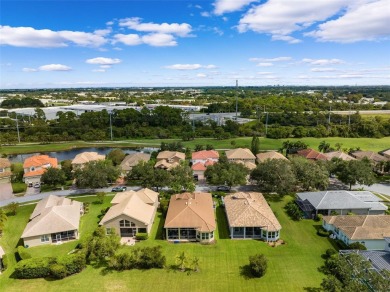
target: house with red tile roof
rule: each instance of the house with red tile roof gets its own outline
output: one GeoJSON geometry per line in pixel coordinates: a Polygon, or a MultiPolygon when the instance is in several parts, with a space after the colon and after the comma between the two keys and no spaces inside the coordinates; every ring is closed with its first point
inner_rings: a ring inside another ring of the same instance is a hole
{"type": "Polygon", "coordinates": [[[49,168],[53,167],[54,168],[58,168],[58,163],[57,158],[53,158],[48,156],[49,155],[36,155],[26,159],[23,164],[24,172],[23,178],[26,184],[33,183],[40,183],[41,179],[41,177],[45,171],[49,168]]]}
{"type": "Polygon", "coordinates": [[[203,151],[199,151],[192,153],[192,159],[191,159],[194,178],[198,180],[205,180],[204,173],[207,168],[207,166],[212,165],[217,162],[218,162],[219,157],[219,153],[217,151],[213,150],[201,150],[203,151]]]}
{"type": "Polygon", "coordinates": [[[322,153],[312,149],[308,148],[309,149],[304,149],[297,151],[297,155],[305,158],[311,160],[328,160],[327,156],[326,156],[322,153]]]}

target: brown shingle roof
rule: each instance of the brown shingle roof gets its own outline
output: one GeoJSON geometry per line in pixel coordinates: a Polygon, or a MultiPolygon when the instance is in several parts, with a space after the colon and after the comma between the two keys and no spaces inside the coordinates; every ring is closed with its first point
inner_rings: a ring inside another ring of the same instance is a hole
{"type": "Polygon", "coordinates": [[[82,152],[75,156],[76,157],[72,160],[72,164],[84,164],[89,162],[92,161],[104,160],[105,159],[105,155],[100,155],[96,152],[82,152]]]}
{"type": "Polygon", "coordinates": [[[323,219],[326,223],[331,224],[335,227],[341,230],[352,240],[382,239],[386,237],[390,236],[390,215],[340,215],[336,216],[324,216],[323,219]]]}
{"type": "Polygon", "coordinates": [[[355,160],[355,158],[341,151],[331,151],[333,152],[324,153],[324,154],[327,158],[327,160],[331,160],[333,158],[337,158],[341,159],[345,161],[355,160]]]}
{"type": "Polygon", "coordinates": [[[252,159],[256,159],[256,157],[249,149],[245,148],[238,148],[234,149],[226,151],[226,155],[227,159],[240,159],[245,160],[252,159]]]}
{"type": "Polygon", "coordinates": [[[163,151],[159,153],[158,154],[156,158],[157,160],[164,159],[172,159],[176,157],[180,159],[181,160],[185,160],[185,153],[174,151],[163,151]]]}
{"type": "Polygon", "coordinates": [[[210,232],[215,230],[216,226],[212,198],[210,193],[185,193],[171,196],[170,202],[165,222],[164,228],[195,228],[199,231],[204,232],[210,232]]]}
{"type": "Polygon", "coordinates": [[[6,168],[11,167],[11,165],[10,161],[6,158],[0,158],[0,168],[6,168]]]}
{"type": "Polygon", "coordinates": [[[389,160],[385,157],[375,152],[371,151],[356,151],[350,154],[356,158],[359,159],[359,160],[364,158],[365,157],[376,162],[388,161],[389,160]]]}
{"type": "Polygon", "coordinates": [[[256,155],[258,163],[259,162],[263,162],[267,160],[268,159],[275,159],[288,160],[284,155],[278,152],[274,151],[268,151],[270,152],[259,153],[256,155]]]}
{"type": "Polygon", "coordinates": [[[324,154],[317,151],[309,148],[310,149],[303,149],[298,151],[297,153],[298,155],[307,158],[305,159],[322,160],[327,160],[327,158],[324,154]]]}
{"type": "Polygon", "coordinates": [[[281,229],[281,226],[265,199],[261,193],[250,192],[248,193],[240,192],[225,197],[224,200],[226,212],[230,228],[231,227],[261,227],[270,231],[277,231],[281,229]]]}
{"type": "Polygon", "coordinates": [[[133,166],[137,165],[140,161],[149,161],[151,155],[146,153],[134,153],[126,156],[120,165],[121,169],[127,171],[131,170],[133,166]]]}

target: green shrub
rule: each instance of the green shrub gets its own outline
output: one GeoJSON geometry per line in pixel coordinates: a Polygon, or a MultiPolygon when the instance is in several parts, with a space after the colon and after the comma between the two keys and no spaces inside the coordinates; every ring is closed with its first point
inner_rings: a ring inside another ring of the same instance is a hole
{"type": "Polygon", "coordinates": [[[317,214],[314,219],[314,221],[318,221],[316,222],[322,221],[323,217],[323,215],[321,214],[317,214]]]}
{"type": "Polygon", "coordinates": [[[70,254],[70,255],[61,256],[57,259],[57,263],[64,266],[66,271],[66,275],[70,275],[81,272],[86,266],[86,257],[84,253],[83,252],[79,252],[79,253],[70,254]]]}
{"type": "Polygon", "coordinates": [[[366,246],[359,242],[353,242],[355,243],[351,243],[348,247],[350,248],[348,249],[363,250],[367,250],[366,246]]]}
{"type": "Polygon", "coordinates": [[[8,266],[8,255],[6,254],[4,254],[2,258],[3,268],[3,270],[6,270],[8,266]]]}
{"type": "Polygon", "coordinates": [[[349,249],[349,246],[342,241],[338,239],[335,239],[336,244],[338,245],[339,249],[349,249]]]}
{"type": "Polygon", "coordinates": [[[44,257],[42,258],[32,258],[20,261],[16,264],[15,269],[15,274],[16,278],[22,279],[26,279],[41,278],[49,277],[51,273],[50,268],[51,264],[55,263],[55,258],[51,257],[44,257]]]}
{"type": "Polygon", "coordinates": [[[252,274],[256,277],[261,277],[266,273],[267,267],[267,260],[264,254],[256,254],[256,255],[250,256],[249,259],[249,266],[252,274]]]}
{"type": "Polygon", "coordinates": [[[292,219],[298,221],[302,219],[303,217],[303,213],[296,203],[294,201],[290,201],[290,202],[286,204],[285,208],[286,212],[290,217],[292,219]]]}
{"type": "Polygon", "coordinates": [[[62,279],[66,277],[67,276],[67,272],[65,266],[61,264],[52,264],[50,267],[50,273],[51,277],[52,277],[56,279],[62,279]]]}
{"type": "Polygon", "coordinates": [[[131,250],[131,253],[120,253],[116,254],[110,258],[109,264],[108,264],[110,268],[121,271],[123,270],[136,269],[143,269],[162,268],[165,266],[166,260],[165,256],[161,253],[161,246],[157,246],[153,247],[135,248],[131,250]]]}
{"type": "Polygon", "coordinates": [[[20,259],[23,260],[32,258],[32,257],[29,252],[28,252],[24,246],[18,246],[17,248],[17,252],[19,256],[20,259]]]}
{"type": "Polygon", "coordinates": [[[146,233],[136,233],[136,236],[135,236],[137,240],[144,240],[148,239],[148,234],[146,233]]]}
{"type": "Polygon", "coordinates": [[[13,191],[14,194],[21,193],[25,192],[27,188],[27,185],[25,183],[21,183],[17,182],[18,183],[12,183],[12,187],[13,191]]]}
{"type": "Polygon", "coordinates": [[[317,230],[317,235],[324,237],[329,237],[331,233],[332,232],[328,231],[322,227],[317,230]]]}
{"type": "Polygon", "coordinates": [[[336,254],[337,254],[337,251],[333,249],[327,249],[325,253],[325,258],[327,259],[331,257],[336,254]]]}

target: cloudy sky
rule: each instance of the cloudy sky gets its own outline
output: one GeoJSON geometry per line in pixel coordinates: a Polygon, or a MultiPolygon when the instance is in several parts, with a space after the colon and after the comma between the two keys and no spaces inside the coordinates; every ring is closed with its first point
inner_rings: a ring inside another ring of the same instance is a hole
{"type": "Polygon", "coordinates": [[[80,87],[116,86],[121,87],[144,86],[234,86],[237,79],[242,86],[249,85],[390,85],[390,0],[206,0],[200,1],[178,0],[129,0],[125,1],[73,0],[63,1],[53,0],[37,1],[1,0],[0,21],[0,85],[1,89],[14,88],[80,87]]]}

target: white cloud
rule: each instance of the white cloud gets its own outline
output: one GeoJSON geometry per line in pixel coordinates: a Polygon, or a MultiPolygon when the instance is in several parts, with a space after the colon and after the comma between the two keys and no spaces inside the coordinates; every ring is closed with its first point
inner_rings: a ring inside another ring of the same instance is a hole
{"type": "Polygon", "coordinates": [[[211,17],[211,14],[209,12],[205,11],[204,11],[199,14],[203,17],[211,17]]]}
{"type": "Polygon", "coordinates": [[[170,65],[163,67],[167,69],[180,70],[190,70],[207,69],[214,69],[217,67],[214,65],[210,65],[192,64],[173,64],[175,65],[170,65]]]}
{"type": "Polygon", "coordinates": [[[292,60],[292,57],[277,57],[273,58],[250,58],[249,61],[254,62],[279,62],[288,61],[292,60]]]}
{"type": "Polygon", "coordinates": [[[22,71],[25,72],[37,72],[38,70],[34,68],[23,68],[22,71]]]}
{"type": "Polygon", "coordinates": [[[175,46],[178,44],[177,43],[173,35],[161,33],[154,33],[156,34],[152,34],[144,35],[142,38],[143,43],[147,44],[147,45],[159,47],[164,46],[175,46]]]}
{"type": "Polygon", "coordinates": [[[106,69],[111,68],[111,65],[100,65],[99,67],[103,69],[106,69]]]}
{"type": "Polygon", "coordinates": [[[50,47],[65,47],[72,43],[76,45],[83,46],[98,47],[105,44],[107,41],[104,36],[94,33],[75,31],[54,31],[47,29],[38,30],[31,27],[20,27],[0,26],[0,45],[6,45],[20,47],[33,47],[37,48],[50,47]]]}
{"type": "Polygon", "coordinates": [[[271,41],[285,41],[291,44],[296,44],[302,42],[301,40],[287,35],[272,35],[271,41]]]}
{"type": "Polygon", "coordinates": [[[198,78],[206,78],[207,76],[207,75],[203,73],[200,73],[196,75],[198,78]]]}
{"type": "Polygon", "coordinates": [[[360,6],[354,7],[349,10],[342,16],[337,19],[326,22],[320,25],[319,26],[318,30],[307,33],[306,35],[314,37],[321,41],[329,41],[347,43],[368,40],[373,40],[390,36],[389,14],[390,8],[388,0],[380,0],[378,1],[370,1],[360,6]]]}
{"type": "Polygon", "coordinates": [[[170,24],[166,23],[158,24],[150,22],[148,23],[141,23],[142,18],[134,17],[133,18],[119,19],[119,26],[126,27],[129,29],[131,29],[142,32],[156,33],[165,34],[173,34],[178,36],[183,37],[189,36],[189,34],[192,30],[191,24],[183,23],[180,24],[176,23],[172,23],[170,24]]]}
{"type": "Polygon", "coordinates": [[[112,26],[114,23],[114,21],[109,21],[107,22],[106,23],[107,26],[112,26]]]}
{"type": "Polygon", "coordinates": [[[89,64],[107,65],[111,65],[121,63],[122,61],[121,59],[115,58],[97,57],[98,58],[87,59],[85,62],[89,64]]]}
{"type": "Polygon", "coordinates": [[[138,34],[126,34],[128,35],[122,34],[116,34],[115,36],[114,34],[114,39],[113,44],[120,42],[124,44],[129,46],[133,46],[142,44],[142,41],[138,34]]]}
{"type": "Polygon", "coordinates": [[[103,73],[107,71],[104,69],[95,69],[91,71],[94,72],[103,73]]]}
{"type": "Polygon", "coordinates": [[[257,74],[262,75],[269,75],[273,73],[271,72],[267,72],[261,71],[263,72],[257,72],[257,74]]]}
{"type": "Polygon", "coordinates": [[[334,68],[320,68],[316,67],[318,68],[313,68],[309,71],[314,72],[333,72],[338,70],[334,68]]]}
{"type": "Polygon", "coordinates": [[[68,66],[60,64],[47,64],[49,65],[44,65],[39,67],[38,70],[41,71],[68,71],[72,70],[72,68],[68,66]]]}
{"type": "Polygon", "coordinates": [[[273,66],[273,63],[269,62],[261,62],[257,64],[257,66],[262,67],[268,67],[273,66]]]}
{"type": "Polygon", "coordinates": [[[258,0],[216,0],[214,4],[213,4],[215,8],[214,13],[218,15],[220,15],[226,13],[233,12],[239,10],[252,2],[258,2],[258,0]]]}
{"type": "Polygon", "coordinates": [[[304,63],[307,63],[311,65],[318,65],[320,66],[327,65],[344,64],[345,62],[345,61],[338,59],[313,59],[306,58],[302,59],[303,64],[304,63]]]}
{"type": "Polygon", "coordinates": [[[292,32],[304,29],[319,21],[323,21],[334,15],[344,8],[346,4],[351,1],[345,0],[300,0],[295,2],[283,0],[269,0],[269,1],[249,9],[245,15],[240,19],[238,27],[239,32],[245,32],[251,30],[255,32],[270,34],[273,36],[273,40],[284,40],[294,44],[300,41],[289,36],[292,32]]]}

